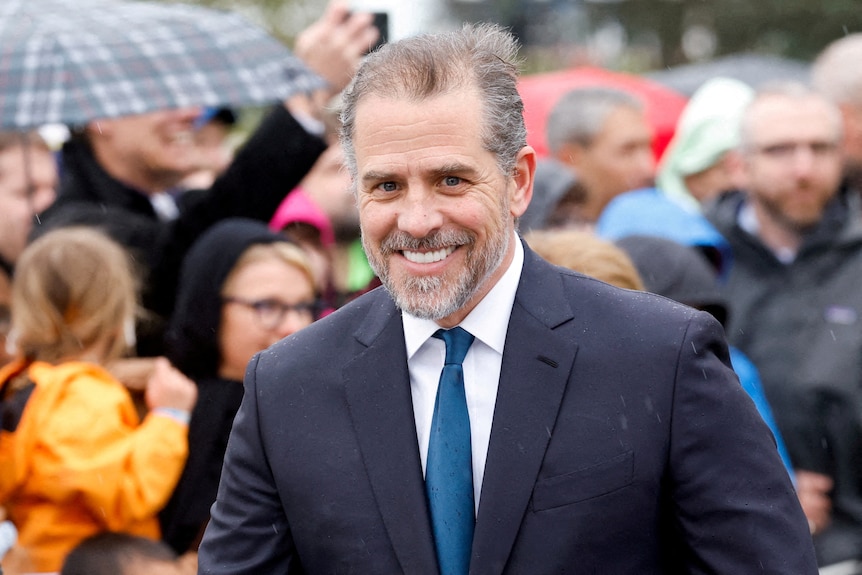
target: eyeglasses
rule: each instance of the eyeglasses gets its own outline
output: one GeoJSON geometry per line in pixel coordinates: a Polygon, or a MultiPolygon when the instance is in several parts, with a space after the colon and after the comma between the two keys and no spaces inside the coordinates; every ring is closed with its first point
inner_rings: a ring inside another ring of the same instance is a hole
{"type": "Polygon", "coordinates": [[[772,144],[755,146],[755,151],[760,154],[768,158],[780,161],[787,161],[796,157],[798,150],[803,149],[809,151],[814,158],[824,158],[832,155],[837,151],[838,147],[837,142],[823,141],[815,141],[801,142],[788,141],[772,144]]]}
{"type": "Polygon", "coordinates": [[[241,305],[253,310],[260,324],[264,329],[273,330],[282,324],[287,314],[291,312],[310,322],[314,320],[320,307],[318,301],[303,302],[292,304],[288,304],[275,299],[251,300],[229,296],[221,298],[223,302],[241,305]]]}

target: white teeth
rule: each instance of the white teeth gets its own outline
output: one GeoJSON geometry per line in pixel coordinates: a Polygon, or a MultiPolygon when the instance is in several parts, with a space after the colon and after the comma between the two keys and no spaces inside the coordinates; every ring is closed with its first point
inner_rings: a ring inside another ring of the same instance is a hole
{"type": "Polygon", "coordinates": [[[455,250],[454,245],[446,248],[435,251],[425,253],[409,251],[405,250],[402,252],[405,258],[414,263],[432,263],[443,260],[455,250]]]}

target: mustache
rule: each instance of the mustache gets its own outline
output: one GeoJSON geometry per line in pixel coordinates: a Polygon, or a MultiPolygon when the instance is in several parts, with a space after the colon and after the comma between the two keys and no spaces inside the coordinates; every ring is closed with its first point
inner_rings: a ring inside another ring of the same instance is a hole
{"type": "Polygon", "coordinates": [[[471,244],[475,242],[475,236],[467,231],[459,230],[443,230],[433,232],[421,238],[417,238],[403,231],[395,231],[388,235],[381,244],[380,252],[387,255],[406,250],[411,251],[436,250],[451,246],[458,246],[471,244]]]}

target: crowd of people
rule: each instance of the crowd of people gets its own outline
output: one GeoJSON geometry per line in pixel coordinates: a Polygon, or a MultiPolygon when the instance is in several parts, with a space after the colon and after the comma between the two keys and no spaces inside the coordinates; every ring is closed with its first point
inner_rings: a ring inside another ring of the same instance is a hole
{"type": "Polygon", "coordinates": [[[503,29],[487,24],[406,39],[367,53],[378,37],[370,16],[335,3],[297,38],[295,51],[328,87],[276,103],[237,151],[224,146],[237,115],[229,108],[167,110],[76,125],[58,153],[36,133],[0,133],[0,511],[17,528],[17,542],[2,560],[4,573],[329,573],[606,572],[610,573],[733,572],[862,574],[862,289],[862,77],[854,65],[862,53],[862,33],[838,39],[813,63],[811,85],[778,82],[754,88],[728,78],[711,79],[692,97],[662,158],[653,158],[652,131],[639,97],[616,88],[577,88],[560,98],[548,119],[548,158],[527,147],[517,80],[517,41],[503,29]],[[462,357],[454,360],[455,331],[470,332],[462,357]],[[455,395],[446,395],[447,373],[456,373],[455,395]]]}
{"type": "MultiPolygon", "coordinates": [[[[812,65],[812,83],[769,82],[755,89],[728,78],[711,79],[695,93],[680,119],[675,137],[654,169],[655,187],[642,188],[642,172],[635,161],[638,137],[646,118],[623,129],[614,125],[614,110],[635,111],[629,102],[605,89],[583,89],[580,99],[596,98],[604,103],[604,123],[593,117],[594,132],[584,136],[584,119],[558,113],[575,97],[563,98],[555,112],[555,140],[548,138],[555,156],[536,171],[559,175],[542,181],[536,191],[562,203],[562,213],[576,215],[561,224],[584,228],[625,248],[642,272],[640,262],[646,256],[653,262],[645,281],[647,289],[699,308],[703,298],[685,292],[683,277],[673,278],[683,258],[679,253],[658,264],[667,249],[653,243],[657,237],[694,250],[713,270],[709,299],[719,305],[734,368],[768,423],[792,477],[813,537],[819,565],[858,574],[862,555],[860,489],[862,474],[862,414],[859,410],[862,343],[858,313],[862,309],[857,282],[862,277],[858,177],[858,76],[848,68],[862,49],[862,35],[850,35],[830,45],[812,65]],[[623,143],[628,136],[631,143],[602,158],[601,169],[616,171],[611,181],[625,182],[609,199],[604,187],[595,191],[604,208],[597,213],[590,208],[591,185],[577,169],[565,171],[560,168],[586,156],[583,152],[569,153],[561,142],[571,139],[574,146],[609,146],[615,139],[623,143]],[[572,205],[572,193],[559,190],[576,190],[583,200],[572,205]]],[[[546,221],[555,210],[543,207],[546,221]]],[[[685,272],[693,276],[695,267],[690,262],[685,272]]]]}

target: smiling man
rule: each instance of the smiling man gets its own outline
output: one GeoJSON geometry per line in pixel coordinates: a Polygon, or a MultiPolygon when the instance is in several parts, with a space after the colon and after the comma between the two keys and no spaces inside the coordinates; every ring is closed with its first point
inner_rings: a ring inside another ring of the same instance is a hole
{"type": "Polygon", "coordinates": [[[720,325],[710,316],[643,292],[628,292],[546,263],[526,247],[517,235],[517,220],[530,202],[536,155],[526,143],[522,103],[516,89],[517,44],[511,35],[494,25],[475,25],[450,34],[418,36],[385,46],[366,58],[344,99],[342,139],[359,206],[364,247],[384,285],[254,357],[246,373],[244,399],[232,430],[219,492],[199,553],[200,574],[364,573],[453,574],[549,573],[817,573],[808,527],[768,431],[730,368],[720,325]]]}
{"type": "Polygon", "coordinates": [[[512,166],[499,166],[493,153],[485,149],[479,136],[484,119],[478,114],[463,115],[456,103],[466,104],[468,109],[483,109],[479,90],[466,89],[429,97],[419,106],[413,102],[393,99],[390,95],[371,94],[358,105],[354,161],[363,166],[358,185],[359,208],[363,225],[363,242],[371,264],[401,309],[413,316],[438,321],[444,327],[456,326],[496,284],[510,265],[515,253],[514,220],[525,211],[531,192],[531,180],[535,167],[535,154],[527,146],[518,152],[512,166]],[[362,129],[367,126],[384,126],[382,130],[362,129]],[[414,143],[406,147],[403,142],[410,140],[414,143]]]}

